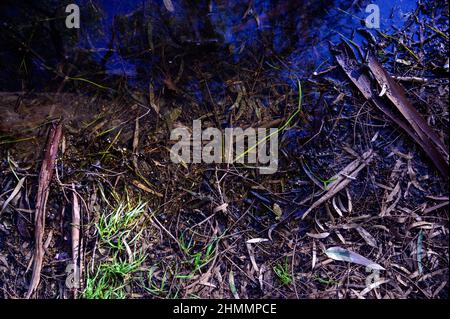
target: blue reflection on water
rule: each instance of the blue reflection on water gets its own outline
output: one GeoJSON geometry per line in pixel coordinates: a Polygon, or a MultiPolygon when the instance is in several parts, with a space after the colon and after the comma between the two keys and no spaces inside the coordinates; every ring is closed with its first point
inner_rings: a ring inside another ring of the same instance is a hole
{"type": "MultiPolygon", "coordinates": [[[[242,1],[197,1],[195,5],[189,5],[187,1],[173,0],[174,12],[167,11],[162,1],[96,1],[101,17],[100,25],[101,32],[84,31],[78,47],[89,46],[105,49],[109,47],[112,36],[112,31],[119,17],[126,17],[131,24],[139,20],[141,29],[133,32],[145,33],[138,35],[143,40],[148,30],[141,30],[150,24],[154,47],[158,41],[166,41],[179,46],[181,55],[187,43],[200,46],[206,41],[217,42],[224,57],[235,63],[242,58],[247,58],[246,54],[251,48],[265,50],[270,45],[269,49],[275,54],[288,53],[289,68],[283,68],[279,74],[286,79],[292,79],[292,75],[313,70],[329,58],[327,41],[338,41],[341,36],[352,37],[354,28],[362,27],[362,22],[368,14],[365,10],[367,0],[357,7],[349,7],[349,1],[274,1],[268,0],[254,1],[252,6],[242,1]]],[[[152,63],[160,63],[160,59],[147,55],[147,59],[135,59],[132,54],[120,54],[121,45],[120,38],[131,34],[122,34],[118,31],[114,43],[114,52],[106,63],[106,72],[113,74],[121,74],[129,76],[136,76],[136,64],[147,63],[146,69],[151,71],[152,63]]],[[[416,8],[416,1],[406,0],[375,0],[370,2],[379,5],[381,12],[381,30],[388,30],[401,27],[410,12],[416,8]]],[[[99,62],[104,57],[105,53],[94,55],[99,62]]],[[[90,1],[80,1],[81,7],[89,5],[90,1]]],[[[137,45],[135,50],[145,50],[144,46],[137,45]]],[[[356,35],[356,42],[363,39],[356,35]]]]}
{"type": "MultiPolygon", "coordinates": [[[[368,3],[378,4],[381,11],[381,30],[388,32],[403,26],[408,14],[416,8],[416,0],[378,0],[364,1],[342,0],[328,1],[256,0],[252,1],[232,0],[225,1],[203,0],[192,1],[180,0],[132,0],[128,1],[112,0],[77,0],[81,10],[81,25],[76,42],[64,55],[70,59],[74,58],[76,51],[90,52],[81,63],[77,60],[78,73],[89,78],[91,64],[85,67],[82,63],[88,60],[98,64],[97,70],[111,77],[125,76],[129,84],[147,87],[150,80],[157,89],[173,77],[181,60],[190,66],[201,63],[217,76],[214,86],[222,89],[225,76],[219,74],[218,61],[237,66],[255,67],[262,56],[268,57],[266,63],[272,63],[273,74],[290,84],[295,85],[295,78],[318,71],[330,61],[328,41],[338,42],[342,36],[351,38],[360,43],[364,38],[354,33],[354,29],[362,27],[362,22],[368,14],[364,11],[368,3]],[[167,9],[167,2],[172,4],[167,9]]],[[[50,65],[57,65],[61,57],[44,47],[36,47],[35,50],[47,59],[50,65]]],[[[12,18],[21,16],[13,6],[6,6],[1,15],[12,18]]],[[[201,78],[180,79],[188,91],[200,85],[194,83],[201,78]]],[[[49,72],[38,62],[37,72],[49,72]]],[[[205,98],[201,92],[191,92],[198,98],[205,98]]],[[[63,29],[63,36],[72,32],[63,29]]],[[[3,60],[14,60],[6,55],[3,60]]]]}

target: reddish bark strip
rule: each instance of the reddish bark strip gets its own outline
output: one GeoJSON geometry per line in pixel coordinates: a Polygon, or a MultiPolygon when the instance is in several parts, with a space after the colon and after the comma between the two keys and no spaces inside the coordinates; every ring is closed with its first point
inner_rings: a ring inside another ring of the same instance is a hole
{"type": "Polygon", "coordinates": [[[58,125],[54,125],[51,129],[47,143],[45,157],[42,164],[39,177],[39,183],[37,195],[35,215],[35,250],[33,264],[32,277],[29,289],[25,298],[30,298],[37,288],[39,284],[44,254],[43,241],[45,225],[45,215],[50,183],[52,178],[53,172],[58,151],[58,147],[62,134],[62,125],[60,122],[58,125]]]}

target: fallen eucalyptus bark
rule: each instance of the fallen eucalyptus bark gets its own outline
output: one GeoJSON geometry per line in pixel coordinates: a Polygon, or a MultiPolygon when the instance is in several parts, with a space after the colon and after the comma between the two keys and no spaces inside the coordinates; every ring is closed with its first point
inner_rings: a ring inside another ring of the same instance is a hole
{"type": "Polygon", "coordinates": [[[443,176],[448,180],[449,174],[449,155],[447,149],[437,135],[407,98],[405,91],[387,72],[376,59],[372,54],[368,54],[367,65],[363,65],[357,61],[352,49],[342,44],[337,48],[335,56],[338,63],[350,79],[366,99],[370,101],[408,134],[426,153],[443,176]],[[397,110],[396,113],[390,104],[393,104],[397,110]],[[369,76],[370,73],[376,81],[373,81],[369,76]],[[376,91],[377,83],[380,91],[376,91]]]}
{"type": "Polygon", "coordinates": [[[43,240],[45,225],[45,215],[50,183],[52,178],[55,162],[57,156],[59,143],[62,135],[62,124],[60,123],[57,125],[53,125],[50,132],[46,148],[45,157],[42,164],[39,176],[39,183],[36,202],[35,219],[35,244],[33,264],[32,275],[31,282],[27,293],[26,298],[30,298],[37,288],[39,284],[44,254],[43,240]]]}

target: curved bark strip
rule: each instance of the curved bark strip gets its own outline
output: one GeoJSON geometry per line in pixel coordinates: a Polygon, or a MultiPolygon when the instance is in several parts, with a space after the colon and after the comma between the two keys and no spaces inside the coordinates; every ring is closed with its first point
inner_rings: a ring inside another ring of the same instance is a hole
{"type": "Polygon", "coordinates": [[[43,241],[45,225],[45,215],[50,183],[52,178],[53,172],[58,151],[58,147],[62,134],[62,125],[60,122],[58,125],[54,125],[51,129],[47,143],[45,157],[42,164],[39,176],[39,183],[36,202],[35,219],[35,248],[31,282],[27,293],[26,298],[30,298],[37,288],[39,284],[44,254],[43,241]]]}

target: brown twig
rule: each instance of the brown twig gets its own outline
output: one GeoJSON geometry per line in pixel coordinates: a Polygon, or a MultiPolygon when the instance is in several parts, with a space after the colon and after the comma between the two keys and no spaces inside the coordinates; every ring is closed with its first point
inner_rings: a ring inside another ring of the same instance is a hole
{"type": "Polygon", "coordinates": [[[332,178],[333,182],[329,186],[326,193],[315,202],[310,207],[302,216],[302,220],[314,209],[333,197],[339,192],[345,188],[359,173],[366,166],[368,161],[372,158],[373,154],[373,150],[369,150],[363,154],[361,159],[358,159],[352,162],[348,165],[340,172],[332,178]]]}

